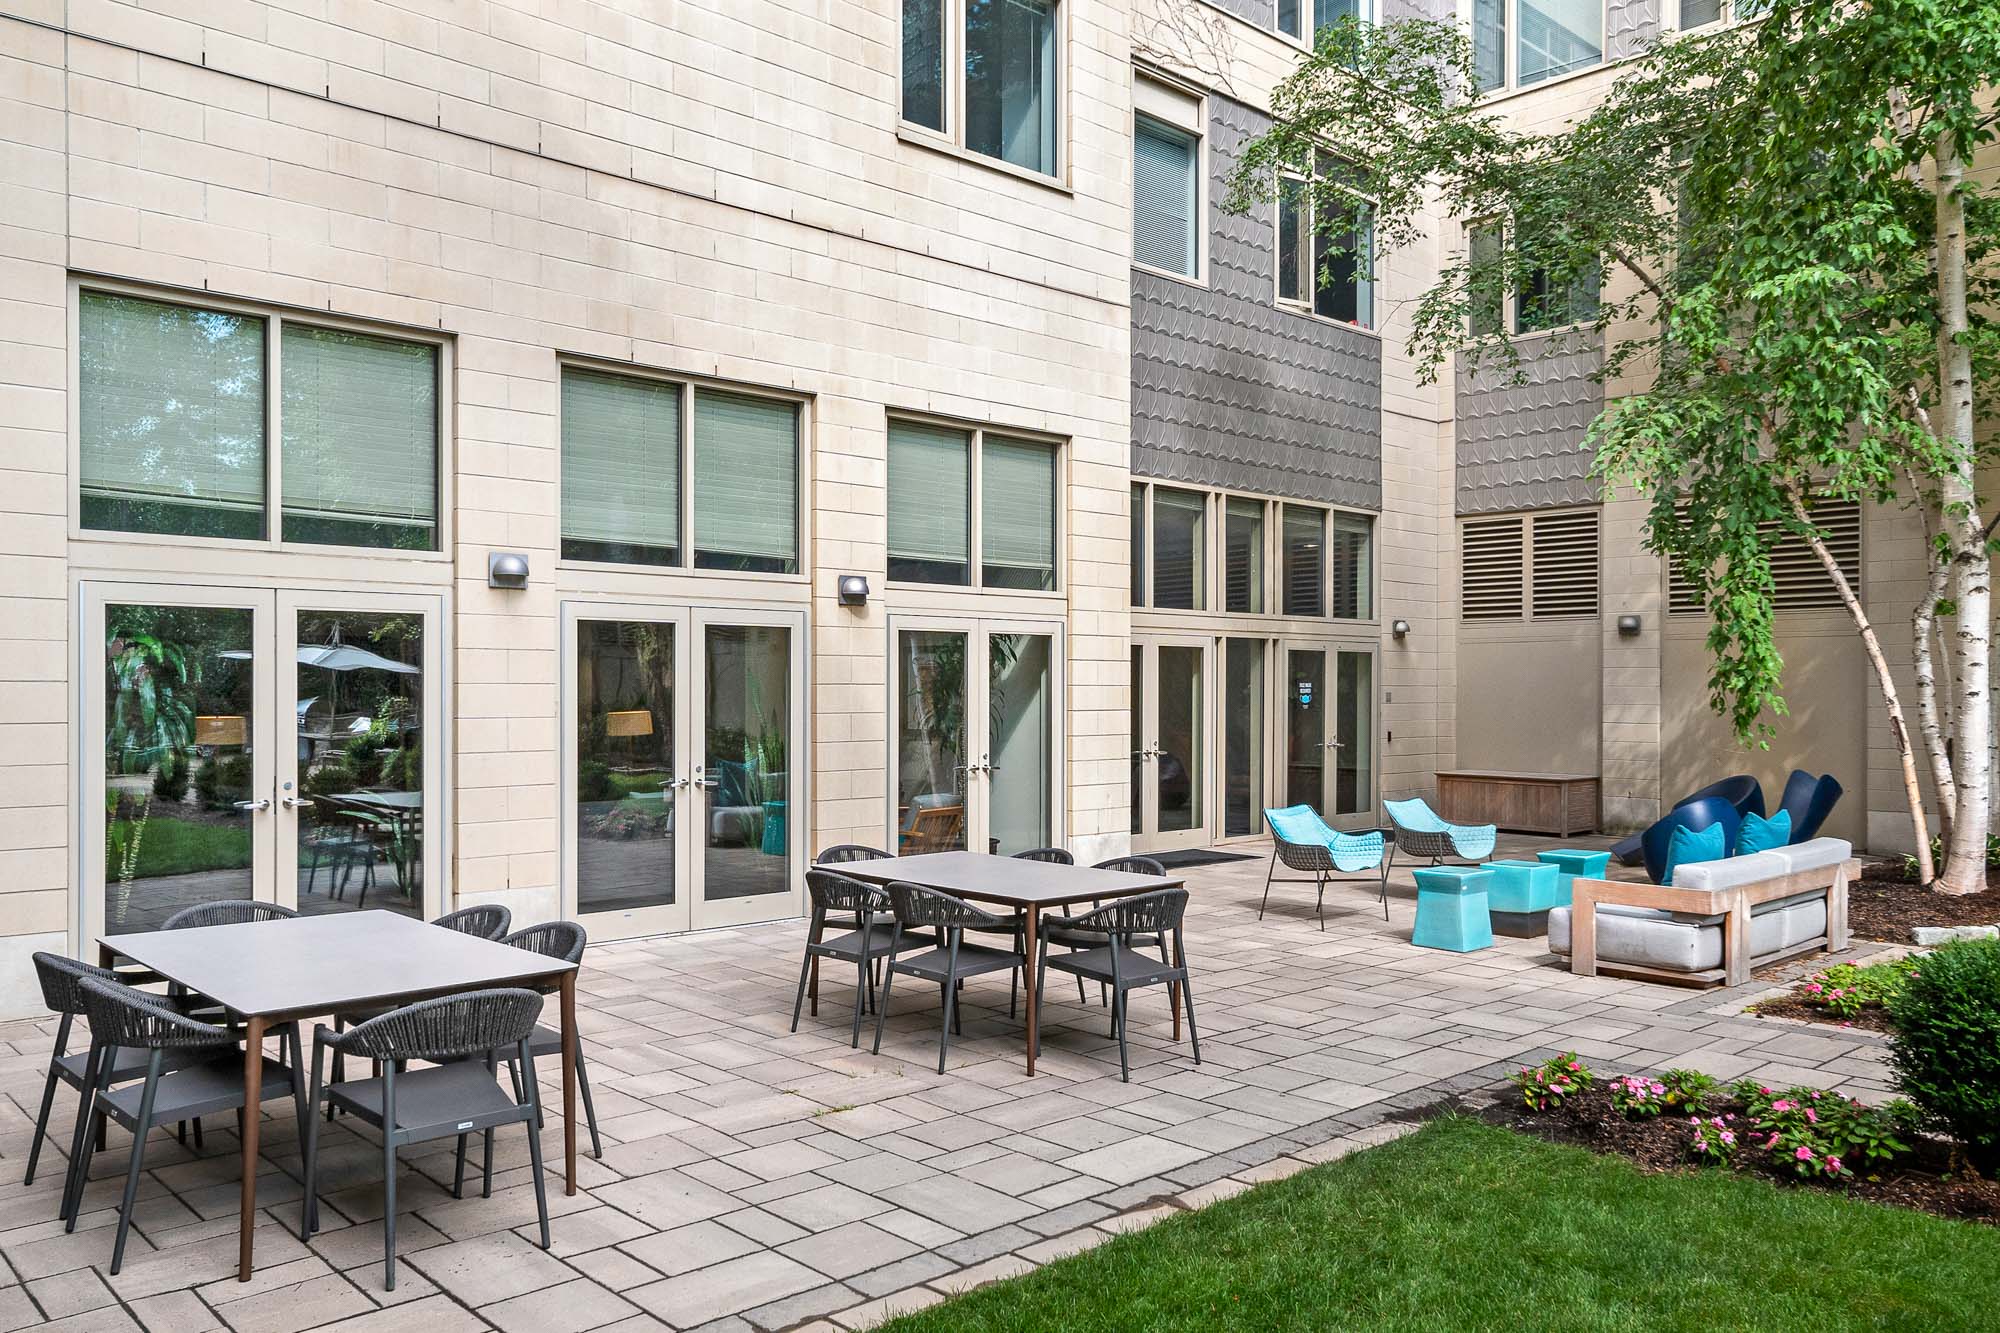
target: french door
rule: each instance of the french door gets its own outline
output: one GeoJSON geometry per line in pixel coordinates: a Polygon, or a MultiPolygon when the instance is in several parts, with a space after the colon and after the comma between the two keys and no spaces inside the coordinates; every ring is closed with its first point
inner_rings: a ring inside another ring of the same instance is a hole
{"type": "Polygon", "coordinates": [[[153,585],[105,581],[83,584],[82,819],[79,923],[83,938],[156,929],[179,908],[216,899],[264,899],[311,914],[368,909],[429,916],[446,906],[438,800],[442,772],[440,598],[435,596],[153,585]]]}
{"type": "Polygon", "coordinates": [[[1306,804],[1323,814],[1329,822],[1351,827],[1369,825],[1375,813],[1375,768],[1374,651],[1364,647],[1347,647],[1313,641],[1288,640],[1281,644],[1281,708],[1285,723],[1282,792],[1285,804],[1306,804]]]}
{"type": "Polygon", "coordinates": [[[1006,854],[1062,843],[1060,698],[1063,654],[1060,625],[1052,622],[899,617],[892,620],[892,748],[895,795],[890,844],[900,855],[970,849],[1006,854]]]}
{"type": "Polygon", "coordinates": [[[805,767],[804,614],[799,612],[575,602],[564,606],[563,807],[567,813],[562,858],[563,906],[603,938],[627,937],[728,925],[792,915],[799,909],[808,813],[805,767]]]}
{"type": "Polygon", "coordinates": [[[1212,664],[1211,640],[1201,635],[1135,637],[1131,647],[1131,786],[1133,843],[1135,850],[1150,851],[1206,846],[1211,839],[1210,711],[1212,664]]]}

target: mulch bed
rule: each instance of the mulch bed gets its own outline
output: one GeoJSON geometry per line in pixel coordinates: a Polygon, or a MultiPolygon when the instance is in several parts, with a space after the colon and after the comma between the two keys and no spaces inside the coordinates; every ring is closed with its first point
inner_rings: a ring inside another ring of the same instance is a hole
{"type": "Polygon", "coordinates": [[[1987,890],[1969,895],[1946,895],[1915,886],[1897,860],[1866,864],[1860,880],[1849,887],[1849,925],[1852,933],[1862,938],[1904,944],[1913,943],[1910,931],[1913,926],[1993,925],[2000,922],[2000,873],[1989,869],[1987,890]]]}
{"type": "Polygon", "coordinates": [[[1759,1001],[1753,1007],[1757,1015],[1791,1019],[1844,1028],[1865,1030],[1883,1034],[1893,1034],[1895,1029],[1885,1009],[1872,1006],[1863,1009],[1851,1019],[1843,1020],[1823,1008],[1810,1004],[1795,994],[1788,994],[1782,997],[1759,1001]]]}
{"type": "MultiPolygon", "coordinates": [[[[1920,1137],[1907,1158],[1873,1178],[1858,1175],[1838,1184],[1806,1179],[1774,1167],[1769,1157],[1746,1145],[1732,1167],[1697,1166],[1689,1161],[1690,1126],[1671,1111],[1655,1119],[1630,1120],[1612,1106],[1607,1088],[1598,1086],[1572,1097],[1557,1109],[1539,1112],[1526,1108],[1510,1088],[1507,1100],[1484,1114],[1488,1121],[1546,1141],[1582,1147],[1601,1154],[1625,1157],[1647,1172],[1721,1170],[1767,1179],[1782,1186],[1846,1194],[1851,1198],[1914,1209],[1943,1217],[2000,1226],[2000,1183],[1962,1171],[1953,1173],[1949,1144],[1920,1137]]],[[[1740,1106],[1718,1097],[1710,1114],[1740,1113],[1740,1106]]]]}

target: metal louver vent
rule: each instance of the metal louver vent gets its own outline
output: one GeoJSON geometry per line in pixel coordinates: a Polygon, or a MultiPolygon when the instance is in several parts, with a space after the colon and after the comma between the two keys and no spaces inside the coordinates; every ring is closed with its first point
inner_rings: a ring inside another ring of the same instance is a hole
{"type": "Polygon", "coordinates": [[[1466,621],[1521,620],[1524,609],[1524,526],[1521,517],[1467,520],[1461,530],[1461,618],[1466,621]]]}
{"type": "MultiPolygon", "coordinates": [[[[1795,535],[1780,536],[1770,555],[1775,585],[1772,602],[1775,611],[1840,609],[1844,606],[1836,587],[1810,546],[1795,535]]],[[[1812,512],[1828,548],[1851,585],[1857,585],[1861,569],[1861,514],[1858,502],[1844,501],[1816,504],[1812,512]]],[[[1696,614],[1705,611],[1698,589],[1675,567],[1669,567],[1669,611],[1674,614],[1696,614]]],[[[1776,534],[1781,525],[1775,519],[1759,525],[1761,534],[1776,534]]]]}
{"type": "Polygon", "coordinates": [[[1599,516],[1595,510],[1534,516],[1532,531],[1532,614],[1535,619],[1594,617],[1599,611],[1599,516]]]}

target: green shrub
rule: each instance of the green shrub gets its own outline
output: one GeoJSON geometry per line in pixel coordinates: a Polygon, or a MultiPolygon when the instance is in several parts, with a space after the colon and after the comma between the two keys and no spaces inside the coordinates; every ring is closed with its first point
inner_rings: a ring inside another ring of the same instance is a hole
{"type": "Polygon", "coordinates": [[[1837,964],[1814,975],[1797,991],[1807,1004],[1824,1009],[1838,1018],[1851,1019],[1868,1007],[1888,1008],[1906,985],[1908,977],[1920,966],[1921,960],[1913,955],[1864,966],[1848,963],[1837,964]]]}
{"type": "Polygon", "coordinates": [[[1932,1125],[1944,1129],[1961,1142],[1974,1166],[1988,1175],[2000,1169],[2000,940],[1953,941],[1923,958],[1893,1002],[1891,1012],[1896,1030],[1892,1040],[1891,1063],[1902,1089],[1932,1125]]]}
{"type": "Polygon", "coordinates": [[[578,765],[578,789],[577,799],[581,802],[600,802],[618,800],[622,794],[614,783],[608,765],[599,761],[587,760],[578,765]]]}
{"type": "Polygon", "coordinates": [[[356,775],[343,764],[332,764],[312,772],[303,782],[303,789],[309,797],[320,798],[356,790],[356,775]]]}
{"type": "Polygon", "coordinates": [[[152,789],[156,798],[167,801],[178,802],[184,795],[188,785],[188,774],[186,759],[178,753],[170,752],[163,755],[153,775],[152,789]]]}
{"type": "Polygon", "coordinates": [[[203,808],[214,808],[219,803],[220,761],[212,758],[199,763],[194,776],[194,786],[199,802],[203,808]]]}

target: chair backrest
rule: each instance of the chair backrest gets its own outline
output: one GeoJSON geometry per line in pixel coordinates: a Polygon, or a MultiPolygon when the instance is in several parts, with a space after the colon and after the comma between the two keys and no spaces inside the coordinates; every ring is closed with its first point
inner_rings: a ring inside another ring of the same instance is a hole
{"type": "Polygon", "coordinates": [[[1720,823],[1724,829],[1724,856],[1733,854],[1741,818],[1733,804],[1723,797],[1707,797],[1675,808],[1641,834],[1641,845],[1648,876],[1654,884],[1665,882],[1674,828],[1682,827],[1697,833],[1720,823]]]}
{"type": "Polygon", "coordinates": [[[1152,858],[1134,855],[1114,858],[1096,863],[1094,869],[1149,876],[1165,876],[1165,868],[1160,862],[1152,858]]]}
{"type": "Polygon", "coordinates": [[[963,840],[964,810],[962,805],[918,808],[914,813],[914,819],[902,837],[905,847],[914,854],[953,849],[963,840]]]}
{"type": "Polygon", "coordinates": [[[1766,810],[1762,786],[1752,774],[1738,774],[1708,785],[1685,797],[1676,805],[1684,805],[1704,798],[1719,797],[1730,802],[1738,810],[1739,816],[1755,813],[1762,818],[1766,810]]]}
{"type": "Polygon", "coordinates": [[[1416,833],[1442,833],[1447,831],[1447,826],[1422,798],[1412,798],[1404,801],[1387,801],[1383,803],[1384,809],[1392,823],[1398,827],[1416,833]]]}
{"type": "Polygon", "coordinates": [[[1283,842],[1305,845],[1327,844],[1329,830],[1317,812],[1310,805],[1299,804],[1279,809],[1266,808],[1263,813],[1276,838],[1283,842]]]}
{"type": "Polygon", "coordinates": [[[1797,844],[1813,839],[1843,793],[1843,787],[1830,775],[1814,776],[1801,770],[1794,770],[1788,778],[1780,805],[1781,809],[1791,814],[1792,823],[1791,844],[1797,844]]]}
{"type": "Polygon", "coordinates": [[[123,985],[123,980],[110,970],[48,952],[36,952],[32,959],[48,1011],[56,1014],[79,1015],[85,1012],[80,982],[86,979],[93,979],[112,985],[123,985]]]}
{"type": "Polygon", "coordinates": [[[806,872],[807,887],[816,912],[848,912],[856,915],[886,913],[889,906],[887,896],[878,888],[828,869],[814,868],[806,872]]]}
{"type": "Polygon", "coordinates": [[[246,899],[212,901],[184,908],[168,917],[162,925],[162,930],[172,930],[279,920],[296,918],[299,914],[296,910],[273,903],[246,899]]]}
{"type": "Polygon", "coordinates": [[[511,924],[511,910],[500,904],[480,904],[457,910],[435,919],[431,924],[486,940],[498,940],[507,933],[511,924]]]}
{"type": "Polygon", "coordinates": [[[918,814],[922,811],[962,805],[962,798],[957,792],[931,792],[914,795],[905,811],[898,830],[906,833],[915,826],[918,814]]]}
{"type": "Polygon", "coordinates": [[[588,936],[583,926],[574,922],[558,920],[531,926],[502,937],[498,942],[574,964],[581,962],[588,936]]]}
{"type": "Polygon", "coordinates": [[[1185,888],[1169,888],[1117,899],[1074,919],[1077,928],[1109,934],[1172,932],[1181,927],[1189,894],[1185,888]]]}
{"type": "Polygon", "coordinates": [[[412,1059],[446,1061],[513,1046],[532,1034],[544,1001],[536,991],[519,988],[497,988],[462,993],[418,1002],[372,1018],[342,1033],[327,1037],[328,1044],[347,1054],[383,1061],[412,1059]]]}
{"type": "Polygon", "coordinates": [[[992,926],[1006,924],[1004,920],[950,894],[898,880],[888,885],[887,890],[895,916],[902,925],[941,928],[992,926]]]}
{"type": "Polygon", "coordinates": [[[824,849],[815,859],[815,864],[821,866],[842,864],[855,861],[878,859],[891,859],[895,854],[858,844],[840,844],[824,849]]]}
{"type": "Polygon", "coordinates": [[[1063,848],[1050,846],[1031,849],[1011,854],[1011,858],[1053,864],[1074,865],[1074,856],[1063,848]]]}
{"type": "Polygon", "coordinates": [[[235,1045],[235,1038],[227,1029],[194,1020],[174,1010],[162,998],[119,983],[86,976],[78,982],[94,1042],[147,1050],[163,1050],[235,1045]]]}

